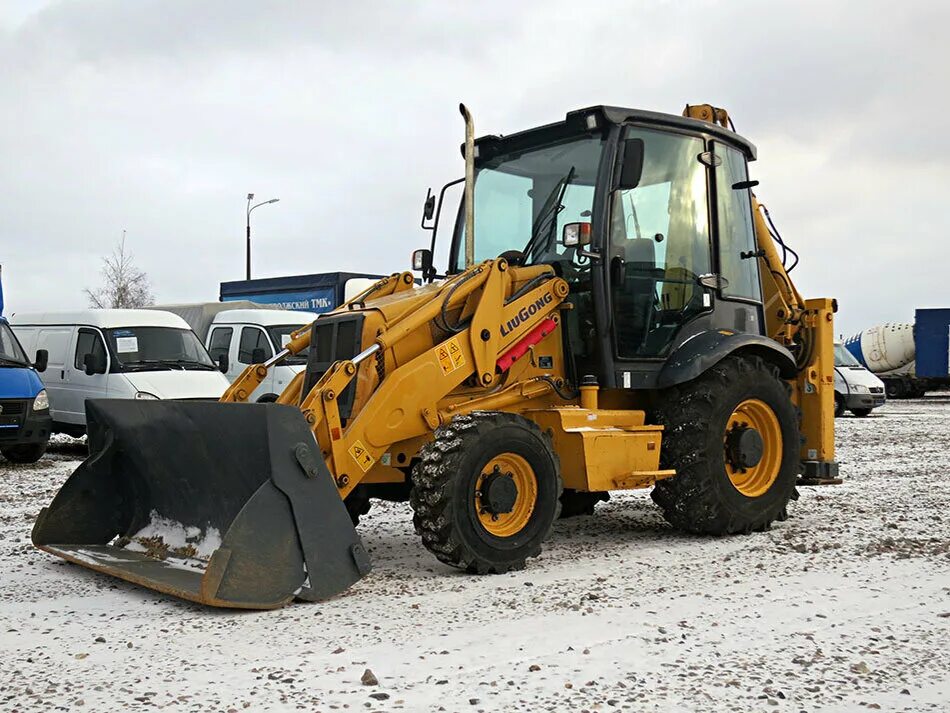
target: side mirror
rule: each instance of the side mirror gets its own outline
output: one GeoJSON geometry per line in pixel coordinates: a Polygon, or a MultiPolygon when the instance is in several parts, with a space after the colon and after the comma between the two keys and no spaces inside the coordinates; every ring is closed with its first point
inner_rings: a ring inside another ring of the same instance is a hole
{"type": "Polygon", "coordinates": [[[48,363],[48,351],[44,349],[37,350],[35,360],[33,366],[37,372],[43,372],[47,369],[48,363]]]}
{"type": "Polygon", "coordinates": [[[432,220],[435,211],[436,203],[436,199],[429,188],[424,202],[423,217],[423,226],[426,221],[432,220]]]}
{"type": "Polygon", "coordinates": [[[431,250],[427,249],[418,249],[413,252],[412,257],[412,270],[422,272],[424,276],[429,274],[431,270],[433,261],[433,256],[431,250]]]}
{"type": "Polygon", "coordinates": [[[229,370],[229,359],[227,353],[223,353],[218,356],[217,363],[218,369],[222,374],[226,374],[229,370]]]}
{"type": "Polygon", "coordinates": [[[566,247],[579,247],[589,245],[591,241],[592,228],[590,222],[577,222],[565,224],[562,231],[562,244],[566,247]]]}
{"type": "Polygon", "coordinates": [[[638,185],[641,179],[642,175],[644,155],[644,143],[642,139],[637,138],[624,140],[623,155],[623,159],[619,184],[618,188],[625,190],[633,189],[638,185]]]}
{"type": "Polygon", "coordinates": [[[104,355],[98,355],[91,353],[85,354],[83,359],[84,371],[87,376],[91,376],[99,374],[104,374],[106,371],[106,361],[104,355]]]}
{"type": "Polygon", "coordinates": [[[262,347],[257,347],[252,350],[251,359],[252,364],[262,364],[266,360],[265,351],[262,347]]]}

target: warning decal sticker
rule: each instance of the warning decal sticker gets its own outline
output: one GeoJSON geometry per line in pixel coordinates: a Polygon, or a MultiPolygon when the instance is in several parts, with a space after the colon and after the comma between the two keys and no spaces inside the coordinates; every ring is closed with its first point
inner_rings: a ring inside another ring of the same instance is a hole
{"type": "Polygon", "coordinates": [[[438,359],[444,375],[448,374],[465,364],[465,359],[457,338],[453,338],[444,344],[436,348],[438,359]]]}
{"type": "Polygon", "coordinates": [[[365,474],[374,464],[375,460],[362,443],[359,439],[349,448],[348,452],[359,466],[365,474]]]}

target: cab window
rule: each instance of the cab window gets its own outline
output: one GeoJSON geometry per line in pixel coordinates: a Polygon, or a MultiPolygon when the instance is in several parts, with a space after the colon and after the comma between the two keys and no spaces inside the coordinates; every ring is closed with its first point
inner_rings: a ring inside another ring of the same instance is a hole
{"type": "Polygon", "coordinates": [[[213,361],[218,362],[221,356],[227,357],[229,354],[230,346],[234,330],[230,327],[215,327],[212,332],[211,338],[209,342],[209,353],[213,361]]]}
{"type": "Polygon", "coordinates": [[[264,350],[264,359],[270,359],[272,355],[272,351],[266,335],[261,329],[254,327],[243,327],[240,340],[238,361],[244,364],[253,364],[253,351],[258,348],[264,350]]]}
{"type": "Polygon", "coordinates": [[[624,138],[643,140],[643,169],[638,184],[633,188],[614,191],[611,198],[609,260],[617,355],[621,358],[660,357],[667,351],[680,327],[694,316],[710,307],[707,296],[698,282],[698,277],[711,271],[706,170],[698,158],[705,150],[704,141],[698,137],[631,127],[624,138]]]}
{"type": "Polygon", "coordinates": [[[90,353],[98,360],[104,359],[105,355],[105,346],[100,335],[96,331],[89,329],[80,329],[78,333],[77,338],[74,362],[74,367],[82,372],[85,368],[85,356],[90,353]]]}
{"type": "Polygon", "coordinates": [[[747,256],[756,251],[756,243],[750,192],[749,188],[733,189],[734,184],[747,181],[746,160],[740,151],[720,143],[715,143],[715,153],[722,161],[716,169],[716,181],[720,274],[729,282],[722,290],[722,295],[761,300],[761,295],[757,259],[747,256]]]}

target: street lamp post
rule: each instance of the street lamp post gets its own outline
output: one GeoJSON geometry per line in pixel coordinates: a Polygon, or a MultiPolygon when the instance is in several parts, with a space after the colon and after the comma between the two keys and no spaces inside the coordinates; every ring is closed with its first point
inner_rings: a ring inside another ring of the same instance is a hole
{"type": "Polygon", "coordinates": [[[246,279],[251,280],[251,237],[250,216],[252,211],[261,206],[274,203],[279,202],[280,198],[275,198],[252,205],[251,204],[254,198],[254,193],[247,193],[246,232],[246,279]]]}

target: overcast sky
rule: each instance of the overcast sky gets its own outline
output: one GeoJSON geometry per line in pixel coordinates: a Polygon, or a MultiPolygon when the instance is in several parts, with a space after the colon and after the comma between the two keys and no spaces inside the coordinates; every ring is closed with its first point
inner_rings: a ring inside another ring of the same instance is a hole
{"type": "Polygon", "coordinates": [[[950,306],[950,143],[947,139],[950,2],[563,2],[267,2],[263,0],[4,0],[0,5],[0,249],[8,316],[13,311],[85,307],[83,288],[98,285],[100,260],[125,231],[139,266],[149,274],[158,302],[216,300],[219,281],[243,278],[245,195],[282,199],[254,213],[254,277],[343,270],[387,273],[407,268],[410,251],[426,242],[418,224],[425,189],[461,176],[459,100],[473,108],[477,134],[505,133],[561,119],[569,109],[611,103],[679,114],[686,102],[723,105],[760,152],[750,171],[782,234],[803,258],[793,276],[806,296],[837,296],[840,306],[838,330],[849,333],[878,322],[912,320],[914,307],[950,306]]]}

